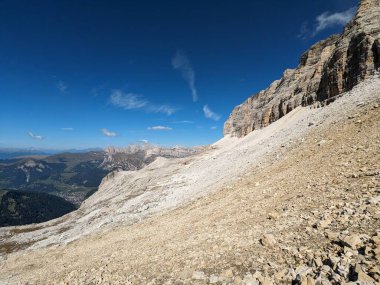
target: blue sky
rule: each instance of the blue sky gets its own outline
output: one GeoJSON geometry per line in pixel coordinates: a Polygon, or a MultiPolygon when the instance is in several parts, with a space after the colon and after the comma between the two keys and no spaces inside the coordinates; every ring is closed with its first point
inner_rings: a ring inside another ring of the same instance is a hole
{"type": "Polygon", "coordinates": [[[88,0],[58,1],[0,0],[0,147],[32,147],[61,149],[72,148],[102,147],[110,145],[122,146],[142,140],[163,145],[200,145],[212,143],[222,137],[223,124],[233,108],[280,77],[285,69],[297,66],[300,55],[313,43],[333,33],[339,33],[347,20],[352,17],[357,1],[346,0],[292,1],[121,1],[104,1],[88,0]]]}

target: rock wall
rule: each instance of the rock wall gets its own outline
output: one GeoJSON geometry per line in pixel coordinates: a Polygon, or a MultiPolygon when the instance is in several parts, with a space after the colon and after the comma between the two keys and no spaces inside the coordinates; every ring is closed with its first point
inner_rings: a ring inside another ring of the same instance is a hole
{"type": "Polygon", "coordinates": [[[282,78],[274,82],[266,89],[250,97],[243,103],[234,108],[229,118],[224,125],[224,135],[229,135],[241,137],[255,130],[266,126],[282,117],[300,105],[305,106],[313,104],[317,101],[323,101],[350,90],[357,84],[373,75],[380,65],[380,0],[361,0],[356,16],[345,28],[341,35],[334,35],[313,45],[307,52],[303,54],[298,67],[293,70],[289,69],[285,71],[282,78]]]}

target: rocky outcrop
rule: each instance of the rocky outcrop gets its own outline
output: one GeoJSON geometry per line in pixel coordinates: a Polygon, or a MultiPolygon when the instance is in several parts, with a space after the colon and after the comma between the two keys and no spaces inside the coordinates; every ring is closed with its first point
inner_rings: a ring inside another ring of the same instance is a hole
{"type": "Polygon", "coordinates": [[[305,106],[313,104],[318,101],[332,100],[335,96],[350,90],[360,82],[372,76],[380,66],[380,0],[361,0],[359,8],[355,17],[346,27],[341,35],[334,35],[323,41],[318,42],[302,55],[299,66],[295,70],[289,69],[285,71],[282,78],[274,82],[266,89],[248,98],[245,102],[234,109],[224,126],[224,135],[230,135],[240,137],[244,136],[256,129],[264,127],[279,119],[300,105],[305,106]]]}

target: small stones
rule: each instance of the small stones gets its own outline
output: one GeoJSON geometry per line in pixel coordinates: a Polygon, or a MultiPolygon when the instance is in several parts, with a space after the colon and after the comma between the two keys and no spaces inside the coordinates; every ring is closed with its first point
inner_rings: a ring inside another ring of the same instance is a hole
{"type": "Polygon", "coordinates": [[[268,219],[273,220],[277,220],[280,216],[281,215],[277,212],[272,212],[268,214],[268,219]]]}
{"type": "Polygon", "coordinates": [[[318,257],[313,259],[313,263],[314,267],[318,267],[317,268],[324,266],[323,265],[321,258],[318,257]]]}
{"type": "Polygon", "coordinates": [[[373,197],[368,198],[367,201],[369,204],[379,204],[380,202],[380,194],[379,196],[373,197]]]}
{"type": "Polygon", "coordinates": [[[365,102],[361,102],[356,105],[359,107],[361,107],[365,105],[365,102]]]}
{"type": "Polygon", "coordinates": [[[316,283],[316,282],[313,278],[309,277],[303,277],[301,280],[301,285],[315,285],[316,283]]]}
{"type": "Polygon", "coordinates": [[[362,242],[359,235],[355,234],[348,236],[341,239],[340,238],[340,242],[344,245],[346,245],[353,249],[357,249],[361,246],[362,242]]]}
{"type": "Polygon", "coordinates": [[[350,115],[349,114],[348,119],[353,119],[357,117],[359,115],[357,114],[352,114],[354,115],[350,115]]]}
{"type": "Polygon", "coordinates": [[[262,236],[260,240],[260,243],[264,246],[269,247],[273,247],[276,243],[276,241],[273,235],[271,234],[266,234],[262,235],[262,236]]]}
{"type": "Polygon", "coordinates": [[[227,269],[225,270],[221,273],[221,277],[226,278],[232,278],[234,276],[233,271],[232,269],[227,269]]]}
{"type": "Polygon", "coordinates": [[[375,280],[369,276],[364,272],[359,264],[357,264],[354,266],[353,273],[353,277],[352,275],[353,280],[351,281],[368,282],[371,284],[374,284],[375,282],[375,280]]]}
{"type": "Polygon", "coordinates": [[[207,278],[204,272],[202,271],[195,271],[192,276],[192,279],[197,280],[206,280],[207,278]]]}
{"type": "Polygon", "coordinates": [[[328,227],[332,222],[332,220],[328,218],[326,219],[324,219],[315,224],[315,227],[319,229],[323,229],[328,227]]]}
{"type": "Polygon", "coordinates": [[[215,275],[211,275],[209,279],[209,283],[212,284],[217,284],[215,283],[219,282],[219,277],[215,275]]]}

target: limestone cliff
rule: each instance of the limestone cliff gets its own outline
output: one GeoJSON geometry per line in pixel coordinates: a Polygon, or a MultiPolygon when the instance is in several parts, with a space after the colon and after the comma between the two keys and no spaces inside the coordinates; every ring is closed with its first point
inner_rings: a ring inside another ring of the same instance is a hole
{"type": "Polygon", "coordinates": [[[373,75],[380,65],[380,0],[361,0],[356,16],[345,28],[341,35],[334,35],[323,41],[318,42],[302,55],[299,65],[295,70],[289,69],[285,71],[282,78],[274,82],[266,89],[252,96],[239,106],[235,107],[224,126],[224,135],[229,135],[241,137],[246,135],[256,129],[264,127],[277,120],[300,105],[305,106],[313,104],[318,101],[324,101],[342,93],[351,90],[355,85],[373,75]]]}

